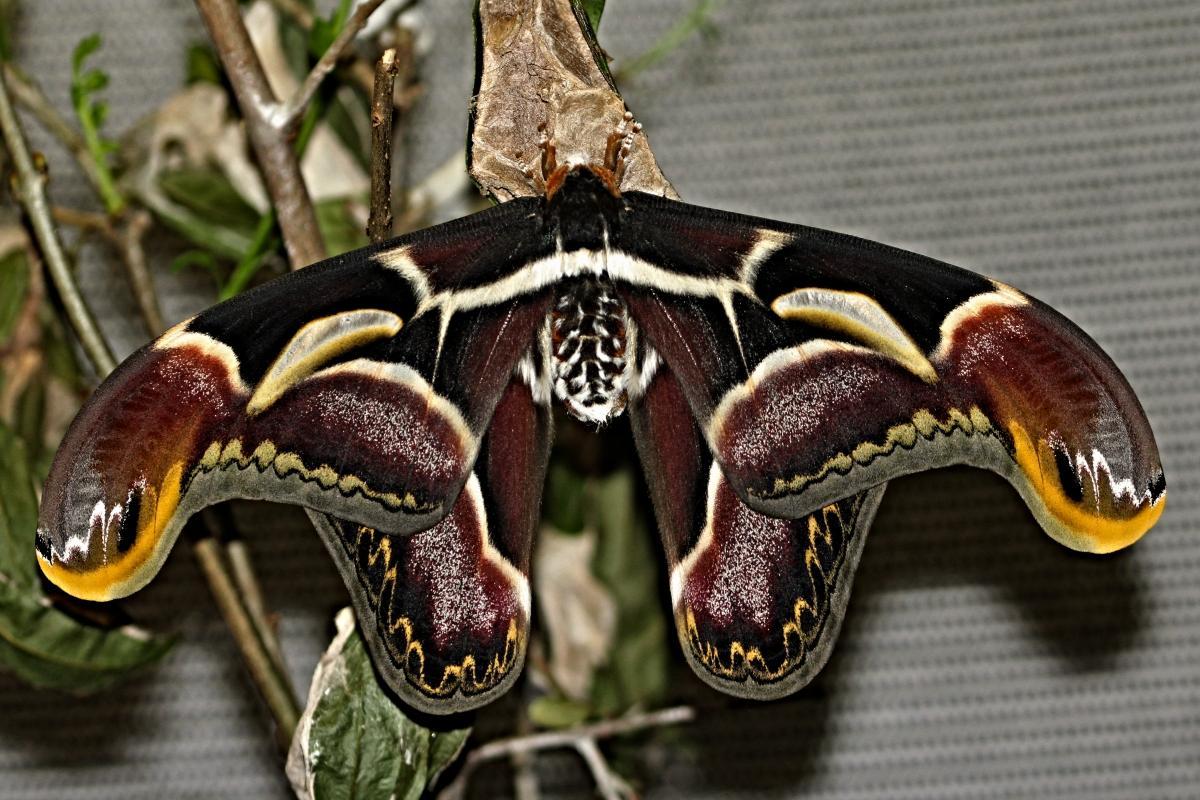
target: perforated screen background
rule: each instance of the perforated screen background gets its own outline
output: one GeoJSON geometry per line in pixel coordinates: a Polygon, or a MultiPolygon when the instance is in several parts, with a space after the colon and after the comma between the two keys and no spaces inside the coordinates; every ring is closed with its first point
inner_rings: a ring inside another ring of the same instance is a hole
{"type": "MultiPolygon", "coordinates": [[[[847,231],[926,253],[1009,281],[1055,305],[1093,335],[1123,368],[1149,413],[1165,462],[1172,501],[1157,529],[1130,551],[1101,560],[1070,553],[1043,536],[1005,483],[987,474],[955,469],[897,481],[890,488],[866,549],[840,642],[825,672],[805,692],[770,705],[727,704],[701,687],[690,693],[706,706],[699,721],[654,749],[647,797],[961,798],[966,797],[1179,798],[1200,796],[1200,209],[1200,6],[1189,0],[751,0],[723,4],[711,37],[693,40],[623,86],[668,176],[689,201],[847,231]]],[[[129,608],[149,624],[178,631],[182,641],[164,665],[122,689],[87,700],[33,691],[0,674],[0,798],[281,798],[290,796],[257,703],[193,562],[181,547],[161,575],[129,608]]],[[[184,46],[204,34],[193,5],[183,0],[27,0],[17,34],[20,62],[67,109],[70,48],[87,33],[102,31],[106,44],[94,61],[110,73],[111,128],[121,131],[180,85],[184,46]]],[[[305,686],[345,595],[340,579],[301,515],[280,507],[244,504],[237,514],[250,539],[298,686],[305,686]]],[[[425,67],[426,93],[412,122],[414,175],[424,176],[462,145],[473,69],[468,1],[424,3],[435,40],[425,67]]],[[[600,36],[615,63],[643,51],[692,5],[682,0],[612,0],[600,36]]],[[[92,256],[84,273],[107,326],[125,354],[139,343],[131,304],[112,266],[92,256]]],[[[541,782],[545,797],[591,797],[591,786],[571,755],[545,759],[541,782]]],[[[88,196],[64,157],[30,126],[51,159],[56,201],[82,205],[88,196]]],[[[174,288],[165,310],[174,322],[197,310],[202,280],[162,276],[174,288]]],[[[510,792],[502,770],[480,774],[479,797],[510,792]]]]}

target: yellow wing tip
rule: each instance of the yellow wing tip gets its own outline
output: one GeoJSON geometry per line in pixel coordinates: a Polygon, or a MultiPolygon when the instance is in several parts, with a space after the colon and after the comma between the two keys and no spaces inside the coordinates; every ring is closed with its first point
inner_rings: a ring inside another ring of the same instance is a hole
{"type": "Polygon", "coordinates": [[[1157,523],[1165,507],[1167,494],[1165,489],[1154,499],[1140,505],[1131,516],[1107,515],[1082,506],[1067,496],[1057,481],[1045,477],[1038,454],[1038,449],[1029,435],[1020,425],[1013,423],[1010,427],[1015,447],[1015,460],[1023,475],[1025,487],[1022,492],[1035,515],[1053,538],[1066,546],[1079,551],[1097,554],[1108,554],[1134,544],[1157,523]]]}
{"type": "Polygon", "coordinates": [[[92,602],[107,602],[124,596],[116,591],[116,585],[107,579],[106,575],[97,575],[95,571],[76,571],[50,561],[39,553],[38,562],[43,574],[54,585],[73,597],[92,602]]]}
{"type": "Polygon", "coordinates": [[[1132,545],[1142,538],[1157,522],[1165,508],[1167,498],[1165,490],[1157,500],[1143,508],[1132,517],[1118,520],[1098,515],[1089,515],[1094,521],[1094,525],[1075,531],[1086,546],[1076,548],[1093,554],[1108,554],[1125,548],[1132,545]]]}

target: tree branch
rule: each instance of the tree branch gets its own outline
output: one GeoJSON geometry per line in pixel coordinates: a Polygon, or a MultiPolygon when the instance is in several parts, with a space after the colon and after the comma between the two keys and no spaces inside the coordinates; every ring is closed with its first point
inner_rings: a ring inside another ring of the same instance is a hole
{"type": "Polygon", "coordinates": [[[594,748],[596,741],[647,729],[670,726],[689,722],[695,719],[695,710],[688,706],[678,706],[653,712],[639,713],[566,730],[500,739],[486,743],[473,750],[466,756],[461,771],[454,781],[439,793],[438,800],[455,800],[462,797],[471,774],[483,762],[550,749],[569,747],[588,757],[581,748],[587,749],[589,740],[594,748]]]}
{"type": "Polygon", "coordinates": [[[594,738],[584,738],[576,744],[576,749],[584,760],[587,765],[595,783],[598,791],[605,800],[632,800],[634,794],[629,784],[612,770],[594,738]]]}
{"type": "Polygon", "coordinates": [[[393,219],[391,207],[392,135],[394,105],[392,101],[398,67],[395,47],[385,51],[376,66],[371,110],[370,211],[366,232],[372,244],[387,239],[392,234],[393,219]]]}
{"type": "Polygon", "coordinates": [[[154,337],[162,333],[165,329],[156,293],[146,260],[142,240],[152,225],[152,216],[144,209],[127,209],[117,220],[108,215],[56,206],[51,209],[53,219],[59,223],[100,233],[117,252],[124,267],[143,321],[149,334],[154,337]]]}
{"type": "Polygon", "coordinates": [[[292,268],[297,269],[325,258],[325,248],[318,229],[315,211],[300,168],[299,159],[291,143],[292,130],[276,124],[282,118],[280,103],[273,94],[247,31],[236,0],[195,0],[232,85],[245,121],[248,135],[277,215],[280,229],[292,268]]]}
{"type": "Polygon", "coordinates": [[[62,300],[69,321],[89,359],[99,374],[103,375],[115,368],[115,360],[79,290],[57,234],[50,212],[45,191],[47,178],[44,170],[35,165],[11,102],[6,77],[0,73],[0,128],[15,169],[14,189],[18,199],[26,214],[49,272],[62,300]]]}

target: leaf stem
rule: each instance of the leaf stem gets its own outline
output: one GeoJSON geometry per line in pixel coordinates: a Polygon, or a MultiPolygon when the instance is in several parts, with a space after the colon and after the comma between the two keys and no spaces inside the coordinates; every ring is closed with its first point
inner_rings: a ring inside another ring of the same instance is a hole
{"type": "Polygon", "coordinates": [[[45,191],[47,179],[44,171],[36,166],[12,105],[5,75],[0,74],[0,128],[15,169],[14,187],[16,195],[28,218],[48,270],[62,300],[69,321],[89,359],[99,374],[103,375],[115,369],[115,361],[90,310],[84,301],[67,260],[52,219],[45,191]]]}
{"type": "Polygon", "coordinates": [[[38,86],[23,75],[11,63],[3,63],[2,70],[13,100],[31,113],[43,127],[69,151],[94,189],[99,193],[102,180],[97,165],[90,155],[87,144],[82,135],[51,104],[38,86]]]}

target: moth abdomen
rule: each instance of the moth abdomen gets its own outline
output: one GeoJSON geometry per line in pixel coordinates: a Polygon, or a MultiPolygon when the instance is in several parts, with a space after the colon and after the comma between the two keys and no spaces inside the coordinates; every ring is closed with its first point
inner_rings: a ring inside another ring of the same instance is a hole
{"type": "Polygon", "coordinates": [[[582,421],[603,424],[623,411],[627,402],[626,359],[628,322],[624,303],[610,285],[595,278],[588,278],[567,284],[551,310],[550,329],[554,392],[571,414],[582,421]]]}

